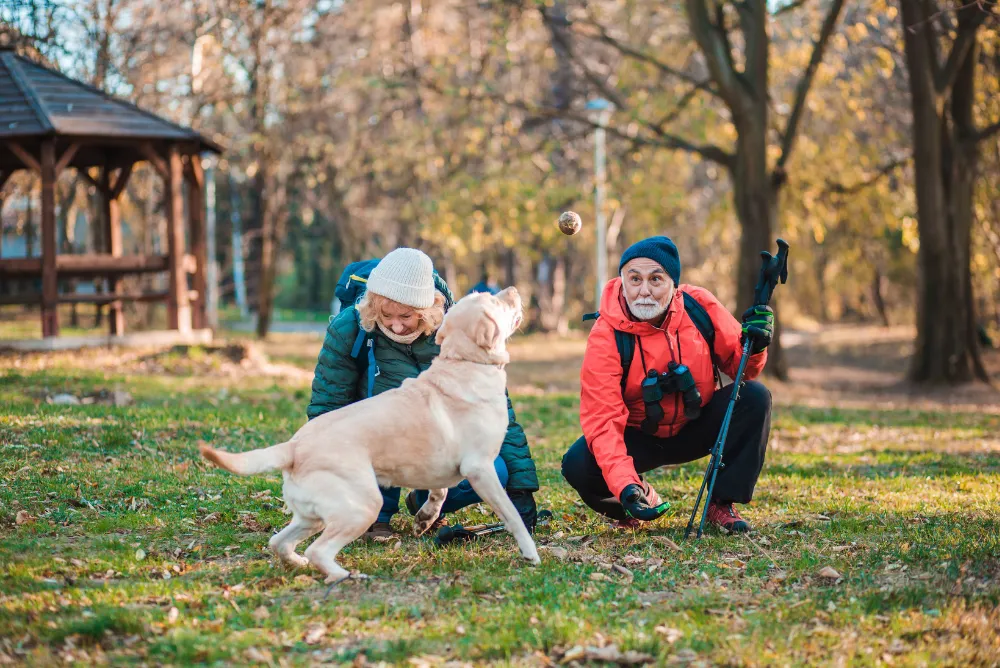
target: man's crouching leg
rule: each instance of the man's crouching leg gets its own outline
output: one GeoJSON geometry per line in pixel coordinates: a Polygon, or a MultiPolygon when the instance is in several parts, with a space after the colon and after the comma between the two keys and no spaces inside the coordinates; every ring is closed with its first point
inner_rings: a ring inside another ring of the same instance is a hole
{"type": "Polygon", "coordinates": [[[750,524],[741,517],[733,504],[745,504],[751,501],[765,458],[770,428],[771,402],[770,392],[761,382],[747,381],[741,389],[739,398],[735,405],[723,457],[724,468],[719,471],[708,513],[709,522],[734,533],[750,532],[750,524]]]}
{"type": "Polygon", "coordinates": [[[609,518],[623,522],[629,519],[620,501],[613,496],[605,480],[601,469],[583,437],[581,437],[571,446],[562,459],[562,474],[569,484],[573,487],[588,506],[597,512],[609,518]]]}

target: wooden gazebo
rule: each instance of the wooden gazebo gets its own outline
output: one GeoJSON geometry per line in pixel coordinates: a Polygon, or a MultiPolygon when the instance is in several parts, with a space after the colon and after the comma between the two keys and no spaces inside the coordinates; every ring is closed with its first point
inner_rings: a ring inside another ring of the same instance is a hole
{"type": "Polygon", "coordinates": [[[200,156],[204,151],[220,153],[219,146],[191,129],[173,123],[17,55],[13,50],[0,47],[0,188],[17,169],[33,169],[41,176],[41,258],[3,258],[0,246],[0,282],[9,278],[41,278],[42,292],[0,296],[0,304],[40,304],[44,338],[59,335],[58,304],[88,302],[109,305],[111,334],[124,334],[123,301],[167,301],[169,329],[185,332],[205,327],[206,275],[206,238],[203,221],[203,175],[200,156]],[[148,161],[165,181],[167,255],[123,255],[119,197],[126,185],[135,162],[148,161]],[[102,194],[105,249],[103,253],[58,255],[54,186],[61,171],[73,167],[102,194]],[[163,271],[169,273],[169,287],[166,292],[127,294],[122,291],[122,276],[163,271]],[[64,278],[108,278],[110,291],[104,294],[59,293],[58,280],[64,278]],[[187,236],[184,227],[185,210],[183,182],[187,183],[187,236]]]}

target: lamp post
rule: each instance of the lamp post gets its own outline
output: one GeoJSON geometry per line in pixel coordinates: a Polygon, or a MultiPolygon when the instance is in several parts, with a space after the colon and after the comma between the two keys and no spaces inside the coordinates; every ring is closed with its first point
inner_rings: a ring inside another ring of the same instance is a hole
{"type": "Polygon", "coordinates": [[[586,105],[587,110],[595,112],[593,116],[598,126],[595,131],[595,211],[596,233],[596,296],[595,300],[596,310],[600,309],[601,296],[607,277],[607,224],[605,214],[606,146],[606,132],[605,128],[610,119],[613,109],[613,104],[604,98],[597,98],[589,101],[586,105]]]}
{"type": "Polygon", "coordinates": [[[213,157],[209,157],[202,160],[204,172],[205,195],[206,251],[207,258],[206,275],[207,288],[206,303],[206,317],[210,328],[214,329],[218,328],[218,300],[219,296],[217,251],[216,244],[216,194],[215,171],[217,160],[213,157]]]}

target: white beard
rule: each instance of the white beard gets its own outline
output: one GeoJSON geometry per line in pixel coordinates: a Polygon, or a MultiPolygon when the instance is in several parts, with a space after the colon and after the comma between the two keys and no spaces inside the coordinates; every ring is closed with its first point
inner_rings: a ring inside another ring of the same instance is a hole
{"type": "Polygon", "coordinates": [[[633,316],[642,321],[651,321],[657,319],[665,313],[669,304],[665,305],[661,305],[650,299],[639,299],[629,304],[629,309],[633,316]]]}

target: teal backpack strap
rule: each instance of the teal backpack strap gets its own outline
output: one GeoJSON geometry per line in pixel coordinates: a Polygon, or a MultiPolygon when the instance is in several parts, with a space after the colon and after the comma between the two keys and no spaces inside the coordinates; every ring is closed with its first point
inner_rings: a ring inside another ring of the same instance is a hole
{"type": "MultiPolygon", "coordinates": [[[[374,336],[362,328],[358,321],[358,333],[353,344],[351,354],[359,371],[367,374],[367,397],[373,396],[375,378],[381,374],[374,355],[374,336]]],[[[356,318],[360,317],[356,313],[356,318]]]]}
{"type": "Polygon", "coordinates": [[[598,312],[594,312],[592,313],[585,313],[582,317],[582,321],[585,322],[593,320],[597,320],[601,314],[598,312]]]}

